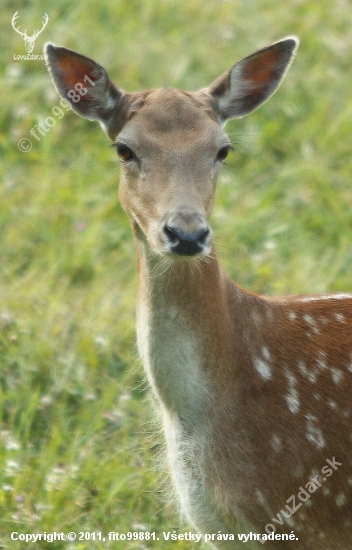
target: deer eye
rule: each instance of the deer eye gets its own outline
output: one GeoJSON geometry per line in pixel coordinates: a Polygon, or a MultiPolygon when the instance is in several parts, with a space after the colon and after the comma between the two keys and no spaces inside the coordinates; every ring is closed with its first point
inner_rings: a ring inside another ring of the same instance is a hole
{"type": "Polygon", "coordinates": [[[116,146],[119,157],[121,161],[128,162],[136,159],[136,157],[132,150],[126,145],[122,143],[117,143],[116,146]]]}
{"type": "Polygon", "coordinates": [[[231,148],[231,146],[224,146],[219,150],[215,159],[221,162],[225,160],[228,155],[229,151],[231,148]]]}

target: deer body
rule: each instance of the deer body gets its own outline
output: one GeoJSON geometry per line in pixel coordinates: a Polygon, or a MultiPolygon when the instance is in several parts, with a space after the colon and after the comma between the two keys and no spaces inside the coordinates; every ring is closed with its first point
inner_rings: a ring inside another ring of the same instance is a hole
{"type": "MultiPolygon", "coordinates": [[[[352,295],[331,295],[272,298],[258,296],[238,287],[223,273],[216,256],[209,219],[213,204],[217,177],[223,160],[231,146],[221,126],[228,118],[246,115],[266,100],[278,86],[289,64],[296,46],[296,39],[288,38],[242,60],[210,87],[193,94],[166,88],[131,94],[114,87],[104,69],[92,60],[64,48],[47,45],[47,62],[57,88],[64,97],[78,83],[89,82],[80,98],[72,107],[81,115],[98,120],[115,143],[121,160],[120,200],[130,219],[137,244],[138,264],[137,338],[139,351],[150,383],[161,409],[171,472],[183,512],[200,532],[220,535],[212,543],[219,548],[237,548],[237,533],[295,533],[296,540],[266,540],[267,547],[306,550],[348,550],[352,540],[352,408],[351,404],[352,370],[352,295]]],[[[260,542],[251,541],[246,548],[260,548],[260,542]]]]}
{"type": "MultiPolygon", "coordinates": [[[[201,273],[188,262],[173,273],[173,268],[155,277],[155,267],[140,251],[139,260],[150,275],[142,274],[140,285],[148,284],[148,291],[143,290],[137,310],[138,345],[150,382],[163,405],[163,418],[172,476],[179,493],[182,508],[201,533],[239,533],[246,532],[265,533],[264,526],[271,523],[280,531],[280,524],[271,520],[283,521],[283,532],[294,531],[301,541],[284,542],[286,548],[348,549],[351,534],[349,523],[352,496],[351,447],[352,318],[352,296],[292,297],[281,299],[271,299],[250,294],[234,285],[221,270],[216,258],[203,266],[201,273]],[[299,490],[318,474],[316,495],[310,494],[306,506],[298,497],[299,490]],[[324,483],[320,470],[334,458],[341,465],[324,483]],[[218,320],[211,327],[206,325],[203,316],[218,320]],[[328,532],[334,532],[334,547],[329,540],[328,532]],[[336,395],[344,386],[346,390],[337,400],[336,395]],[[202,319],[195,318],[201,309],[202,319]],[[341,534],[339,524],[346,528],[341,534]]],[[[219,548],[233,548],[233,542],[217,543],[219,548]]],[[[280,548],[283,543],[275,542],[272,548],[280,548]]]]}

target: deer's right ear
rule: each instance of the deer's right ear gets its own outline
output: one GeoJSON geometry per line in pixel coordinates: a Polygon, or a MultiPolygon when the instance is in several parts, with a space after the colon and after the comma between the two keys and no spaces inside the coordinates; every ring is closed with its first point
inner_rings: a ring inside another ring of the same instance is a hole
{"type": "Polygon", "coordinates": [[[119,107],[123,108],[123,98],[126,94],[114,86],[105,69],[93,60],[72,50],[48,43],[45,47],[45,57],[48,68],[58,93],[71,104],[73,110],[80,115],[90,120],[98,120],[111,138],[113,139],[112,130],[114,123],[114,114],[119,107]]]}

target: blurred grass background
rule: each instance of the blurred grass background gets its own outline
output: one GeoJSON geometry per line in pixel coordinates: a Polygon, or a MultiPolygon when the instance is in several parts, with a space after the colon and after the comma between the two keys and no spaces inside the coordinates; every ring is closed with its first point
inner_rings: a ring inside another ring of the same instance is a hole
{"type": "MultiPolygon", "coordinates": [[[[147,530],[159,532],[184,529],[174,508],[166,504],[162,474],[155,461],[161,446],[150,424],[153,417],[136,351],[134,320],[136,293],[135,248],[127,218],[118,203],[119,164],[98,124],[90,123],[68,111],[39,142],[30,135],[30,129],[50,115],[59,100],[42,61],[15,61],[13,55],[25,55],[24,42],[10,26],[13,13],[18,9],[20,30],[40,28],[44,11],[49,15],[49,23],[36,42],[33,54],[40,54],[45,40],[78,50],[103,64],[117,85],[130,91],[167,85],[193,90],[204,87],[245,55],[288,34],[297,34],[302,41],[296,59],[278,93],[257,112],[242,120],[229,122],[226,128],[238,149],[227,162],[220,180],[212,222],[222,265],[239,284],[259,293],[277,294],[351,290],[352,228],[352,190],[350,152],[352,101],[352,12],[349,0],[321,1],[292,0],[289,4],[276,0],[161,0],[43,1],[3,1],[0,16],[1,31],[0,192],[0,548],[50,548],[70,550],[110,548],[165,548],[165,542],[106,543],[77,541],[26,545],[10,541],[10,532],[98,532],[147,530]],[[16,144],[23,137],[32,139],[32,150],[20,152],[16,144]]],[[[176,550],[190,550],[195,545],[182,541],[171,545],[176,550]]]]}

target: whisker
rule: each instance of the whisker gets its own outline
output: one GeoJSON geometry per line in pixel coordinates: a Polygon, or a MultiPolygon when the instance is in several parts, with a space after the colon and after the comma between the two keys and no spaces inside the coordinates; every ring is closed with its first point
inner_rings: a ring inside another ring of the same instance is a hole
{"type": "Polygon", "coordinates": [[[157,262],[153,267],[153,273],[148,277],[151,278],[155,278],[159,277],[165,273],[172,265],[172,263],[169,259],[162,256],[161,256],[153,251],[153,256],[157,261],[157,262]]]}
{"type": "Polygon", "coordinates": [[[214,241],[214,243],[216,246],[216,248],[220,248],[229,252],[230,250],[230,248],[226,245],[223,243],[218,241],[214,241]]]}

